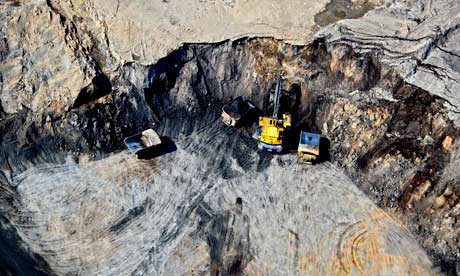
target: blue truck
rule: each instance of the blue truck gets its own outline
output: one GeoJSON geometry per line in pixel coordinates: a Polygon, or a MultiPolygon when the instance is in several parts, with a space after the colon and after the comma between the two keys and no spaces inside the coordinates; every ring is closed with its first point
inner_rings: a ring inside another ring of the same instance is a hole
{"type": "Polygon", "coordinates": [[[319,134],[306,132],[302,130],[300,134],[300,139],[298,149],[298,158],[301,163],[310,164],[314,164],[317,160],[319,156],[320,152],[320,140],[321,136],[319,134]]]}

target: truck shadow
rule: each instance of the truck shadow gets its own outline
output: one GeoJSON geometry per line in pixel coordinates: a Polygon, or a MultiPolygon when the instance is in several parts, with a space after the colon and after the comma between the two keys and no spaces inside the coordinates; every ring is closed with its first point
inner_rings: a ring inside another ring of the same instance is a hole
{"type": "Polygon", "coordinates": [[[321,137],[320,139],[319,150],[320,148],[320,153],[316,163],[320,163],[328,161],[331,161],[330,150],[330,141],[329,139],[325,137],[321,137]]]}
{"type": "Polygon", "coordinates": [[[177,150],[177,147],[173,140],[166,136],[162,136],[161,138],[160,136],[161,142],[160,146],[146,149],[138,153],[137,154],[138,159],[148,160],[151,159],[167,154],[171,153],[177,150]]]}

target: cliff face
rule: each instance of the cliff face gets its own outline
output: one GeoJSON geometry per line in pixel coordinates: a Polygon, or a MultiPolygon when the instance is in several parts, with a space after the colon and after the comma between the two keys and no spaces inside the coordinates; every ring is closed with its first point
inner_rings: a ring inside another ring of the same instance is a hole
{"type": "Polygon", "coordinates": [[[451,264],[458,263],[459,254],[458,247],[458,204],[459,200],[457,175],[452,168],[458,166],[459,91],[459,46],[460,8],[457,3],[446,1],[419,1],[415,2],[392,3],[370,12],[358,20],[345,20],[321,32],[331,44],[349,45],[358,53],[373,53],[379,57],[380,62],[396,70],[405,84],[397,84],[395,99],[403,102],[388,125],[388,131],[394,131],[394,135],[385,135],[374,148],[367,152],[364,156],[357,159],[358,166],[378,178],[366,176],[362,182],[364,186],[373,185],[373,193],[379,198],[382,192],[395,201],[403,209],[402,214],[417,223],[412,228],[422,236],[422,244],[435,254],[447,256],[443,261],[451,264]],[[392,156],[387,156],[376,159],[368,157],[388,150],[397,153],[392,156]],[[409,170],[404,163],[409,160],[416,166],[409,170]],[[391,192],[385,192],[391,182],[395,183],[391,192]],[[399,177],[402,173],[412,180],[404,181],[399,177]],[[394,170],[397,162],[402,169],[394,170]],[[436,106],[442,106],[443,112],[439,112],[436,106]],[[407,84],[418,89],[409,89],[407,84]]]}
{"type": "Polygon", "coordinates": [[[86,10],[72,10],[72,14],[67,13],[51,1],[32,1],[13,3],[8,1],[1,6],[2,24],[1,32],[2,38],[1,56],[2,60],[2,82],[1,99],[3,112],[10,114],[16,113],[24,109],[37,113],[48,111],[62,113],[73,105],[81,90],[90,84],[102,74],[99,62],[106,62],[109,57],[102,54],[102,47],[98,47],[102,40],[96,34],[103,35],[103,27],[98,27],[96,21],[82,22],[79,13],[91,13],[86,10]]]}
{"type": "Polygon", "coordinates": [[[460,9],[457,3],[449,1],[417,1],[388,4],[384,7],[371,11],[359,20],[345,20],[322,31],[323,35],[327,36],[330,43],[346,44],[352,46],[358,52],[371,52],[378,53],[381,61],[395,68],[405,81],[445,100],[446,106],[450,109],[449,118],[459,126],[459,86],[458,82],[459,76],[459,45],[460,27],[459,23],[460,9]]]}
{"type": "MultiPolygon", "coordinates": [[[[41,113],[43,110],[61,112],[72,107],[80,91],[85,87],[91,87],[101,82],[105,75],[110,76],[117,73],[120,67],[130,61],[149,66],[186,42],[216,42],[248,36],[273,37],[290,41],[296,44],[303,44],[317,29],[314,16],[325,7],[327,1],[295,1],[288,6],[273,0],[260,1],[253,3],[246,1],[200,1],[196,0],[178,1],[91,1],[74,0],[69,1],[6,1],[1,5],[2,23],[0,48],[2,63],[3,89],[10,92],[1,94],[2,106],[6,113],[15,113],[25,107],[41,113]]],[[[351,4],[344,2],[333,6],[335,12],[340,5],[340,9],[353,11],[350,16],[359,14],[361,1],[355,1],[351,4]]],[[[365,1],[369,9],[380,1],[365,1]]],[[[331,22],[340,18],[326,17],[326,21],[331,22]]]]}
{"type": "MultiPolygon", "coordinates": [[[[283,275],[367,273],[393,275],[397,269],[416,275],[439,272],[454,276],[460,272],[459,216],[460,188],[458,183],[459,147],[458,42],[459,6],[451,1],[394,2],[378,8],[357,19],[342,20],[312,36],[315,22],[322,26],[344,17],[358,17],[364,12],[358,2],[332,1],[319,13],[325,3],[292,4],[280,14],[277,2],[261,1],[255,14],[249,3],[234,1],[186,2],[100,1],[45,1],[22,2],[8,1],[1,5],[0,74],[1,187],[2,233],[15,233],[17,242],[39,255],[30,255],[19,250],[17,256],[27,256],[24,266],[51,274],[156,274],[219,273],[234,275],[283,275]],[[327,163],[307,169],[295,163],[295,155],[273,156],[257,153],[251,127],[231,131],[218,123],[220,106],[235,96],[244,95],[266,111],[270,109],[269,93],[279,73],[285,76],[283,104],[293,115],[296,130],[307,129],[321,133],[329,141],[327,163]],[[149,127],[172,139],[179,150],[151,161],[137,161],[121,153],[124,137],[149,127]],[[431,264],[413,237],[431,256],[431,264]],[[243,198],[243,207],[234,204],[236,196],[243,198]],[[203,15],[211,13],[220,20],[212,21],[203,15]],[[246,35],[280,38],[241,38],[246,35]],[[370,250],[377,245],[382,252],[370,250]]],[[[7,259],[4,267],[18,272],[7,259]]],[[[4,248],[17,246],[5,239],[4,248]]],[[[368,10],[378,3],[365,2],[368,10]]]]}

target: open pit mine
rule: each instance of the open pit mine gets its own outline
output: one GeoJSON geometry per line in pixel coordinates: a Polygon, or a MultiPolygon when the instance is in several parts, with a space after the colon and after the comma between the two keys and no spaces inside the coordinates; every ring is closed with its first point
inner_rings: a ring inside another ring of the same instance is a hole
{"type": "Polygon", "coordinates": [[[223,276],[269,275],[276,276],[319,275],[460,275],[460,2],[453,0],[151,0],[1,0],[0,13],[0,275],[200,275],[223,276]]]}

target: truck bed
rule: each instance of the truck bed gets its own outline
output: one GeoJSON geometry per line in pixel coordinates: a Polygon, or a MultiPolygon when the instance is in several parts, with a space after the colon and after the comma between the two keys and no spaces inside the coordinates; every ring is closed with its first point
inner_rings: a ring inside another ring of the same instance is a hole
{"type": "Polygon", "coordinates": [[[302,131],[300,135],[300,140],[298,148],[299,153],[300,152],[307,152],[319,155],[320,135],[318,134],[306,132],[302,131]]]}
{"type": "Polygon", "coordinates": [[[160,145],[161,144],[161,140],[157,133],[153,130],[151,129],[147,129],[141,133],[128,137],[124,140],[124,142],[128,149],[134,154],[136,154],[143,150],[156,146],[160,145]]]}
{"type": "Polygon", "coordinates": [[[256,108],[254,104],[253,104],[249,101],[245,100],[243,97],[239,96],[229,103],[227,105],[223,106],[222,110],[234,119],[238,120],[252,111],[256,108]]]}

